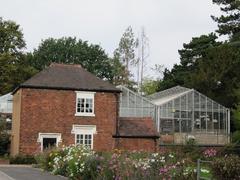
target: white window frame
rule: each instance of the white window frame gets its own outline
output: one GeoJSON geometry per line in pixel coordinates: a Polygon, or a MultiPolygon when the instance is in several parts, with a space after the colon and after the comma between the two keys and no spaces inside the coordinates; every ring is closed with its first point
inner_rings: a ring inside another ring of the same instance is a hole
{"type": "Polygon", "coordinates": [[[37,142],[41,143],[41,151],[43,151],[43,139],[46,138],[56,138],[56,147],[58,147],[58,144],[62,142],[61,133],[39,133],[38,136],[37,142]]]}
{"type": "MultiPolygon", "coordinates": [[[[75,134],[75,145],[77,145],[77,137],[78,133],[80,135],[91,135],[91,149],[93,149],[93,143],[94,145],[93,141],[94,141],[93,135],[96,134],[97,134],[96,127],[96,125],[73,125],[73,127],[71,133],[74,134],[75,134]]],[[[83,143],[85,143],[84,141],[83,143]]]]}
{"type": "Polygon", "coordinates": [[[91,92],[79,91],[75,91],[76,93],[76,111],[75,116],[95,116],[94,109],[95,108],[94,105],[94,100],[95,92],[91,92]],[[81,98],[85,99],[85,103],[86,101],[86,99],[92,99],[92,112],[88,113],[90,112],[77,112],[78,99],[81,98]]]}
{"type": "Polygon", "coordinates": [[[86,133],[86,134],[81,133],[77,134],[79,133],[75,134],[75,145],[90,145],[90,148],[93,149],[93,134],[86,133]],[[85,139],[86,141],[85,136],[86,135],[91,135],[91,144],[85,144],[85,139]],[[82,138],[83,143],[81,144],[82,143],[77,143],[77,138],[78,134],[79,136],[83,135],[83,140],[82,138]]]}

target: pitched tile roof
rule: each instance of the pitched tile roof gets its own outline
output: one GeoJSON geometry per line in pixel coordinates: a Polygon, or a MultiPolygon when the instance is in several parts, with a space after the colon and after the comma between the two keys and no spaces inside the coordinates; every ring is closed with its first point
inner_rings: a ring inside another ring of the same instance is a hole
{"type": "Polygon", "coordinates": [[[22,87],[30,88],[51,89],[75,90],[93,91],[114,92],[122,92],[114,86],[108,82],[101,79],[100,79],[91,73],[87,71],[79,65],[73,65],[59,64],[53,63],[47,68],[38,73],[20,85],[13,93],[14,94],[17,90],[18,89],[22,87]]]}
{"type": "Polygon", "coordinates": [[[151,138],[159,138],[159,135],[156,129],[154,122],[151,117],[120,117],[119,120],[119,124],[118,133],[119,134],[114,137],[134,137],[151,138]]]}

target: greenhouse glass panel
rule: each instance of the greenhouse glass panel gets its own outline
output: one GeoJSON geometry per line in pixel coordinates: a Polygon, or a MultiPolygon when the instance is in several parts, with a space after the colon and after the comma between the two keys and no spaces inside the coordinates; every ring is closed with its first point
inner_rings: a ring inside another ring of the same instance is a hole
{"type": "Polygon", "coordinates": [[[207,98],[207,114],[206,118],[207,124],[207,129],[209,132],[213,132],[213,115],[212,110],[213,112],[213,104],[211,100],[207,98]]]}
{"type": "Polygon", "coordinates": [[[227,142],[229,138],[226,138],[229,133],[229,110],[211,99],[193,89],[177,86],[151,95],[147,98],[143,97],[132,91],[126,88],[121,88],[122,92],[120,96],[120,117],[147,117],[151,116],[156,124],[160,134],[168,134],[174,135],[173,137],[177,138],[176,142],[181,142],[181,138],[186,140],[189,135],[198,139],[199,142],[222,144],[227,142]],[[205,137],[202,140],[201,137],[205,137]]]}
{"type": "Polygon", "coordinates": [[[200,123],[201,125],[200,118],[200,112],[199,111],[195,111],[194,114],[194,124],[195,124],[194,128],[198,131],[200,131],[201,127],[200,123]]]}
{"type": "Polygon", "coordinates": [[[167,102],[167,116],[168,118],[172,118],[173,116],[173,103],[171,100],[168,104],[167,102]]]}
{"type": "Polygon", "coordinates": [[[198,92],[194,92],[194,110],[196,111],[200,111],[200,94],[198,92]]]}
{"type": "Polygon", "coordinates": [[[174,119],[175,131],[176,132],[180,132],[180,120],[178,119],[174,119]]]}
{"type": "Polygon", "coordinates": [[[123,92],[121,93],[120,93],[119,114],[120,117],[152,117],[155,122],[156,122],[156,110],[155,112],[156,106],[152,102],[136,93],[132,91],[127,88],[122,86],[118,86],[118,88],[123,92]]]}

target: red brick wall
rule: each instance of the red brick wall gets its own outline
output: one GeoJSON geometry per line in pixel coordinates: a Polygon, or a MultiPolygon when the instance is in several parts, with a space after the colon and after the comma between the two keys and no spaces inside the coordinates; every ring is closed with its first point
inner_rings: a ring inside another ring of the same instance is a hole
{"type": "Polygon", "coordinates": [[[95,117],[83,117],[75,116],[76,96],[76,91],[56,90],[52,90],[32,89],[24,88],[22,91],[21,120],[20,127],[20,142],[19,153],[26,154],[32,154],[40,151],[40,143],[37,142],[38,134],[39,132],[44,133],[62,133],[62,144],[67,145],[74,144],[74,140],[75,136],[71,132],[73,124],[84,125],[96,125],[97,130],[97,134],[94,135],[94,150],[102,151],[114,149],[115,144],[115,139],[111,138],[114,133],[115,135],[117,112],[117,96],[113,93],[105,93],[97,92],[95,95],[95,117]]]}
{"type": "Polygon", "coordinates": [[[158,151],[158,147],[157,140],[152,139],[148,138],[117,138],[116,141],[116,148],[119,149],[132,151],[136,150],[137,151],[143,151],[154,152],[158,151]]]}

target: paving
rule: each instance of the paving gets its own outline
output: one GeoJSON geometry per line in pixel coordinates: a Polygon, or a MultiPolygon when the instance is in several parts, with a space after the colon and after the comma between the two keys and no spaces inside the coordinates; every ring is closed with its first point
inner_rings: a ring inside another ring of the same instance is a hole
{"type": "Polygon", "coordinates": [[[41,169],[33,168],[30,166],[25,166],[7,165],[1,165],[0,168],[0,180],[67,180],[67,178],[61,176],[57,176],[53,175],[48,172],[42,171],[41,169]]]}

